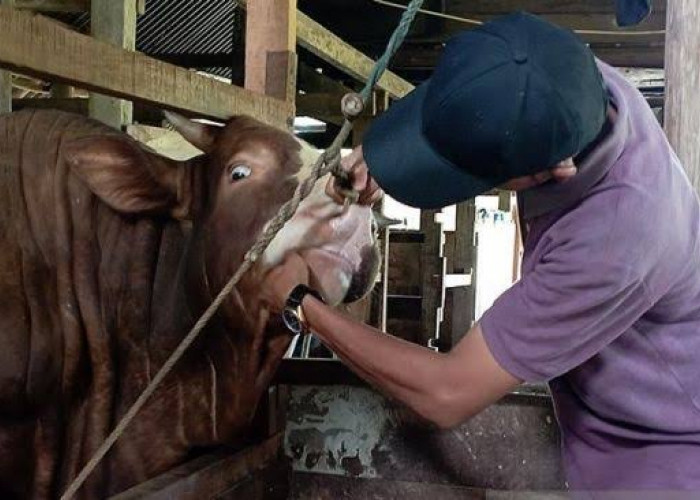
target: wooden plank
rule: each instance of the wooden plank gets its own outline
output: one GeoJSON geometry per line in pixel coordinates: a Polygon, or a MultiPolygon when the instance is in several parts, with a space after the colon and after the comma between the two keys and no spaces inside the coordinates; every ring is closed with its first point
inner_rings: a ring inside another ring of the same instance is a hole
{"type": "Polygon", "coordinates": [[[700,3],[696,0],[669,0],[668,11],[668,31],[666,45],[666,94],[664,123],[667,135],[685,168],[694,187],[700,192],[700,98],[700,16],[700,3]]]}
{"type": "MultiPolygon", "coordinates": [[[[73,97],[71,98],[45,98],[37,99],[35,98],[13,99],[13,110],[19,110],[27,108],[42,109],[56,109],[64,111],[87,116],[88,112],[88,98],[73,97]]],[[[139,104],[134,110],[134,120],[140,124],[147,124],[160,126],[163,121],[163,115],[160,108],[152,106],[139,104]]]]}
{"type": "Polygon", "coordinates": [[[90,0],[15,0],[15,6],[17,9],[21,9],[45,12],[51,12],[74,13],[86,12],[90,10],[90,0]]]}
{"type": "MultiPolygon", "coordinates": [[[[544,13],[541,17],[557,25],[573,30],[581,31],[577,35],[587,43],[614,43],[624,45],[629,43],[634,44],[649,42],[659,42],[663,43],[666,15],[664,11],[654,11],[646,20],[636,26],[625,28],[620,28],[616,26],[614,14],[558,14],[544,13]],[[628,33],[639,32],[635,35],[619,35],[620,32],[628,33]]],[[[471,29],[476,26],[455,21],[445,21],[444,26],[439,36],[433,36],[415,39],[412,41],[429,42],[444,42],[456,34],[466,29],[471,29]]],[[[465,17],[485,22],[500,16],[489,14],[471,14],[467,13],[465,17]]]]}
{"type": "Polygon", "coordinates": [[[590,45],[591,49],[597,57],[609,64],[616,67],[625,66],[629,67],[650,68],[664,68],[664,42],[657,42],[647,44],[636,44],[630,43],[618,44],[608,43],[610,44],[595,43],[590,45]]]}
{"type": "MultiPolygon", "coordinates": [[[[469,13],[494,14],[503,14],[519,10],[540,14],[546,13],[553,14],[589,14],[602,13],[615,14],[615,3],[608,0],[444,0],[445,12],[457,15],[469,13]]],[[[666,11],[666,0],[652,0],[653,11],[666,11]]]]}
{"type": "Polygon", "coordinates": [[[302,61],[298,63],[298,70],[297,74],[298,78],[297,85],[297,89],[309,93],[333,93],[342,95],[352,91],[352,89],[318,71],[302,61]]]}
{"type": "Polygon", "coordinates": [[[420,218],[420,229],[425,237],[421,250],[421,270],[422,274],[421,293],[422,297],[421,306],[421,336],[420,343],[425,346],[431,345],[435,340],[439,339],[440,333],[439,323],[444,303],[444,286],[443,279],[445,272],[445,261],[443,257],[442,248],[443,243],[442,224],[434,219],[440,210],[422,210],[420,218]]]}
{"type": "Polygon", "coordinates": [[[422,278],[423,274],[422,269],[421,253],[425,240],[424,234],[416,232],[400,231],[391,231],[387,266],[388,270],[387,282],[389,295],[413,295],[417,296],[421,295],[422,278]]]}
{"type": "MultiPolygon", "coordinates": [[[[374,64],[373,60],[350,45],[302,12],[297,10],[296,35],[298,44],[330,64],[342,70],[352,77],[364,82],[370,74],[374,64]]],[[[386,71],[378,83],[377,87],[388,92],[391,97],[399,98],[409,93],[414,87],[411,83],[403,79],[391,71],[386,71]]],[[[247,0],[239,0],[239,5],[244,8],[249,9],[247,0]]]]}
{"type": "Polygon", "coordinates": [[[116,500],[148,499],[155,500],[176,498],[180,500],[196,500],[216,497],[231,488],[236,483],[262,469],[281,455],[282,433],[275,435],[258,445],[252,446],[232,455],[218,454],[205,455],[186,463],[150,480],[146,481],[110,498],[116,500]]]}
{"type": "MultiPolygon", "coordinates": [[[[374,65],[374,61],[313,20],[299,11],[297,29],[298,43],[303,47],[330,64],[342,70],[351,76],[363,82],[368,78],[374,65]]],[[[377,84],[378,88],[387,91],[392,98],[401,98],[415,88],[412,84],[390,71],[386,71],[377,84]]]]}
{"type": "Polygon", "coordinates": [[[329,93],[313,93],[309,94],[298,94],[296,97],[296,114],[299,116],[308,116],[338,125],[341,125],[344,119],[340,110],[341,94],[329,93]]]}
{"type": "Polygon", "coordinates": [[[290,107],[285,102],[235,87],[135,52],[125,50],[66,29],[60,24],[44,17],[0,7],[0,67],[50,80],[71,84],[82,88],[153,105],[166,109],[212,119],[226,119],[238,113],[253,116],[265,123],[284,128],[290,107]]]}
{"type": "MultiPolygon", "coordinates": [[[[132,0],[91,0],[91,34],[96,39],[130,51],[135,50],[136,28],[136,2],[132,0]]],[[[89,116],[119,130],[133,121],[133,104],[128,101],[91,92],[89,103],[89,116]]]]}
{"type": "MultiPolygon", "coordinates": [[[[278,52],[268,52],[265,90],[265,94],[285,101],[294,106],[296,93],[297,69],[297,53],[290,51],[282,51],[278,52]]],[[[295,114],[293,106],[291,115],[295,114]]]]}
{"type": "MultiPolygon", "coordinates": [[[[612,66],[657,68],[663,67],[664,55],[664,47],[663,42],[634,44],[630,43],[621,44],[613,43],[599,43],[590,45],[595,55],[612,66]]],[[[392,66],[395,70],[408,71],[420,71],[429,72],[433,70],[442,54],[443,48],[441,44],[416,44],[408,43],[397,53],[392,66]]]]}
{"type": "MultiPolygon", "coordinates": [[[[622,32],[644,32],[664,30],[666,19],[666,0],[653,0],[652,12],[645,20],[635,26],[621,28],[616,25],[615,2],[610,0],[597,0],[590,2],[583,0],[560,1],[556,0],[499,0],[492,2],[488,0],[479,0],[475,2],[468,0],[447,0],[445,10],[450,14],[471,19],[486,20],[518,10],[524,10],[541,16],[551,22],[575,30],[622,32]]],[[[578,35],[588,42],[629,43],[639,43],[645,41],[664,41],[664,33],[642,34],[631,37],[600,33],[584,33],[578,35]]],[[[444,28],[445,34],[472,27],[464,23],[445,20],[444,28]]]]}
{"type": "Polygon", "coordinates": [[[454,288],[446,290],[445,321],[443,325],[442,345],[447,349],[454,347],[463,337],[475,322],[476,292],[477,281],[476,268],[476,237],[475,233],[476,207],[474,199],[468,201],[457,204],[456,210],[455,236],[453,262],[453,272],[459,274],[469,274],[471,278],[469,286],[454,288]]]}
{"type": "Polygon", "coordinates": [[[248,5],[246,15],[245,70],[245,88],[260,93],[266,93],[268,79],[267,74],[270,69],[268,62],[268,52],[294,52],[296,44],[296,0],[255,0],[248,5]]]}

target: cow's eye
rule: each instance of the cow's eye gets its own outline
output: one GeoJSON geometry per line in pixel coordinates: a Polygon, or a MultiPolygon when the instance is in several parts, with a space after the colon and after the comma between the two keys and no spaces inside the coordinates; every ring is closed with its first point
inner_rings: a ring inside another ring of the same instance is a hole
{"type": "Polygon", "coordinates": [[[230,168],[230,181],[235,182],[243,179],[248,177],[251,173],[250,167],[240,164],[242,165],[236,165],[230,168]]]}

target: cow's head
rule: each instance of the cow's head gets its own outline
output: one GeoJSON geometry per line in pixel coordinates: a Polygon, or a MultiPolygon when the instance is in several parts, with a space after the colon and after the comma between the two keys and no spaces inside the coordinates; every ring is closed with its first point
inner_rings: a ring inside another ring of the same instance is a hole
{"type": "MultiPolygon", "coordinates": [[[[149,214],[193,220],[193,232],[189,263],[193,283],[203,288],[206,301],[213,298],[239,266],[245,254],[267,223],[291,196],[301,179],[308,174],[312,161],[308,150],[290,134],[277,130],[246,117],[233,118],[223,127],[210,126],[169,114],[169,119],[186,140],[206,154],[186,162],[177,162],[147,151],[128,137],[117,134],[79,140],[69,146],[69,160],[74,172],[106,203],[116,210],[128,214],[149,214]]],[[[307,262],[314,286],[332,303],[357,299],[369,289],[375,275],[378,262],[370,207],[353,205],[345,208],[333,202],[324,192],[324,182],[318,182],[312,193],[302,204],[296,214],[273,241],[261,260],[240,286],[250,295],[267,270],[280,263],[288,252],[297,251],[307,262]]]]}

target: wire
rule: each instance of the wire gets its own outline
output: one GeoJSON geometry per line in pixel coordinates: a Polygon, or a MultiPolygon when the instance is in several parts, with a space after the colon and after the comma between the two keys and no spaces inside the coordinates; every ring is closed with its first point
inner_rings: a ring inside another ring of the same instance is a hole
{"type": "MultiPolygon", "coordinates": [[[[621,36],[625,37],[634,36],[665,35],[666,30],[625,31],[596,30],[574,29],[575,33],[583,35],[600,35],[621,36]]],[[[418,9],[418,13],[471,25],[483,25],[485,21],[463,17],[426,9],[418,9]]],[[[374,3],[394,8],[405,10],[408,6],[386,0],[372,0],[374,3]]]]}

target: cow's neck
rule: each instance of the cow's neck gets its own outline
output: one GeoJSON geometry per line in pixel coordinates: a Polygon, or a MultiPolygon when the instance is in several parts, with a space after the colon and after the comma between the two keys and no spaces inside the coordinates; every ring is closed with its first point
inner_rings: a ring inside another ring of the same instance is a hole
{"type": "MultiPolygon", "coordinates": [[[[270,315],[256,294],[249,291],[236,289],[227,299],[179,363],[176,373],[170,384],[179,383],[175,396],[184,400],[180,407],[187,409],[178,416],[178,428],[190,446],[206,446],[234,442],[250,421],[261,394],[269,382],[268,372],[272,371],[268,365],[277,361],[268,357],[267,342],[276,326],[269,324],[270,315]]],[[[159,307],[150,344],[150,351],[154,366],[160,366],[189,331],[219,290],[209,290],[204,266],[195,253],[196,241],[189,241],[171,287],[164,290],[158,299],[164,307],[159,307]]]]}

